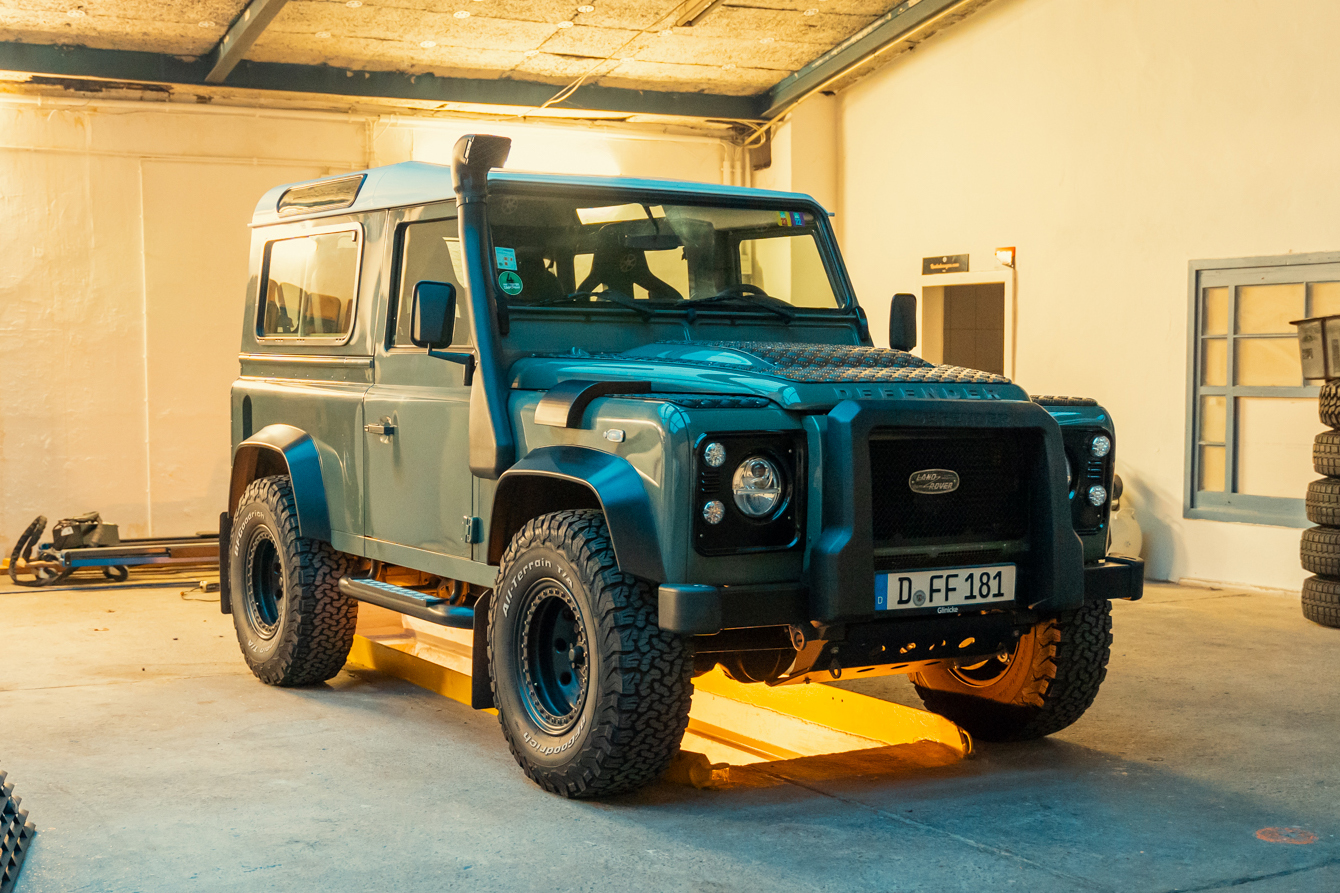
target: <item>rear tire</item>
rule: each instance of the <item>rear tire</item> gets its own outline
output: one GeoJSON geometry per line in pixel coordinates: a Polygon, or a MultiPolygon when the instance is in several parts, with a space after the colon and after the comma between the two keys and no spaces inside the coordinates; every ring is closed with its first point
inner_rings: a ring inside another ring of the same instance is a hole
{"type": "Polygon", "coordinates": [[[490,681],[502,731],[517,762],[526,775],[547,791],[571,798],[602,797],[633,790],[661,776],[679,747],[687,722],[692,693],[693,648],[687,640],[657,627],[655,592],[649,584],[619,570],[603,515],[595,509],[550,513],[529,521],[512,541],[502,561],[498,586],[491,604],[488,641],[490,681]]]}
{"type": "Polygon", "coordinates": [[[1334,628],[1340,628],[1340,579],[1328,579],[1317,576],[1313,576],[1304,581],[1302,592],[1302,611],[1305,618],[1321,625],[1334,628]]]}
{"type": "Polygon", "coordinates": [[[268,685],[299,686],[326,681],[341,671],[351,647],[357,619],[357,602],[340,592],[337,581],[348,572],[353,559],[321,541],[299,537],[295,498],[287,476],[270,476],[253,481],[242,494],[234,520],[229,551],[229,577],[233,584],[232,615],[242,653],[253,673],[268,685]]]}
{"type": "Polygon", "coordinates": [[[1077,721],[1092,704],[1104,679],[1112,641],[1110,605],[1106,600],[1086,603],[1082,607],[1039,622],[1021,638],[1014,651],[1004,660],[994,657],[975,665],[957,667],[947,664],[915,674],[911,681],[928,709],[960,725],[973,736],[988,741],[1034,740],[1065,728],[1077,721]]]}

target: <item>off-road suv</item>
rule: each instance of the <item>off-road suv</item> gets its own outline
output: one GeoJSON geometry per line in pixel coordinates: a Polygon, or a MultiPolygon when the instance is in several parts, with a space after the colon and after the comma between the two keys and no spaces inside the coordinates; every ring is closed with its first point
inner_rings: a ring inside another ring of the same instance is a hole
{"type": "Polygon", "coordinates": [[[451,167],[412,162],[272,189],[255,213],[239,378],[232,390],[233,464],[224,539],[222,611],[232,613],[245,659],[263,682],[295,686],[331,679],[347,660],[360,600],[448,626],[473,629],[474,706],[497,706],[502,730],[521,768],[545,789],[571,797],[601,796],[643,785],[664,771],[686,728],[694,675],[720,665],[735,680],[780,685],[908,672],[927,706],[985,739],[1037,738],[1073,724],[1095,699],[1110,651],[1110,599],[1141,596],[1142,563],[1104,556],[1116,437],[1109,415],[1091,400],[1032,398],[1003,376],[931,363],[914,355],[915,300],[894,298],[889,349],[874,347],[824,211],[810,196],[677,182],[503,172],[509,140],[476,134],[457,143],[451,167]]]}

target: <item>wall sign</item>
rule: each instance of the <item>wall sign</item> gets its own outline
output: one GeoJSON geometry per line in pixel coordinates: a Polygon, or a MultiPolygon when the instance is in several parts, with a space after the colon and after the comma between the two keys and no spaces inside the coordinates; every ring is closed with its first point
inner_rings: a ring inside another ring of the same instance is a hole
{"type": "Polygon", "coordinates": [[[929,257],[923,257],[922,275],[962,272],[969,272],[969,254],[929,257]]]}

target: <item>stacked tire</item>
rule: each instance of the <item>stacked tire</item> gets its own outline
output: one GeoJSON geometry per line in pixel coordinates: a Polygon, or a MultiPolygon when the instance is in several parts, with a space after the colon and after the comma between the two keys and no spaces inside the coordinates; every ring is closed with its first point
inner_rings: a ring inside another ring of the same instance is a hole
{"type": "Polygon", "coordinates": [[[1331,429],[1315,436],[1313,454],[1314,470],[1325,477],[1309,484],[1306,502],[1307,518],[1317,526],[1304,531],[1300,547],[1300,557],[1303,568],[1315,575],[1305,580],[1302,592],[1302,610],[1306,618],[1324,626],[1340,628],[1340,379],[1328,381],[1321,390],[1319,412],[1321,421],[1331,429]]]}

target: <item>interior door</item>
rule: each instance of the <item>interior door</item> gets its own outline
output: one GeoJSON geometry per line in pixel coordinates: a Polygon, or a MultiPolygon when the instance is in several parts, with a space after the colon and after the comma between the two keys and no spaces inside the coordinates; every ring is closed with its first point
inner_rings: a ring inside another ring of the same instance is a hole
{"type": "Polygon", "coordinates": [[[432,556],[470,557],[474,482],[469,466],[468,427],[470,391],[467,366],[428,355],[427,348],[413,346],[410,331],[414,285],[421,280],[453,283],[458,290],[457,314],[452,352],[472,352],[466,302],[459,278],[459,245],[456,219],[411,219],[432,209],[418,209],[405,213],[397,229],[394,292],[375,364],[375,382],[364,398],[367,534],[373,557],[437,572],[432,556]]]}

